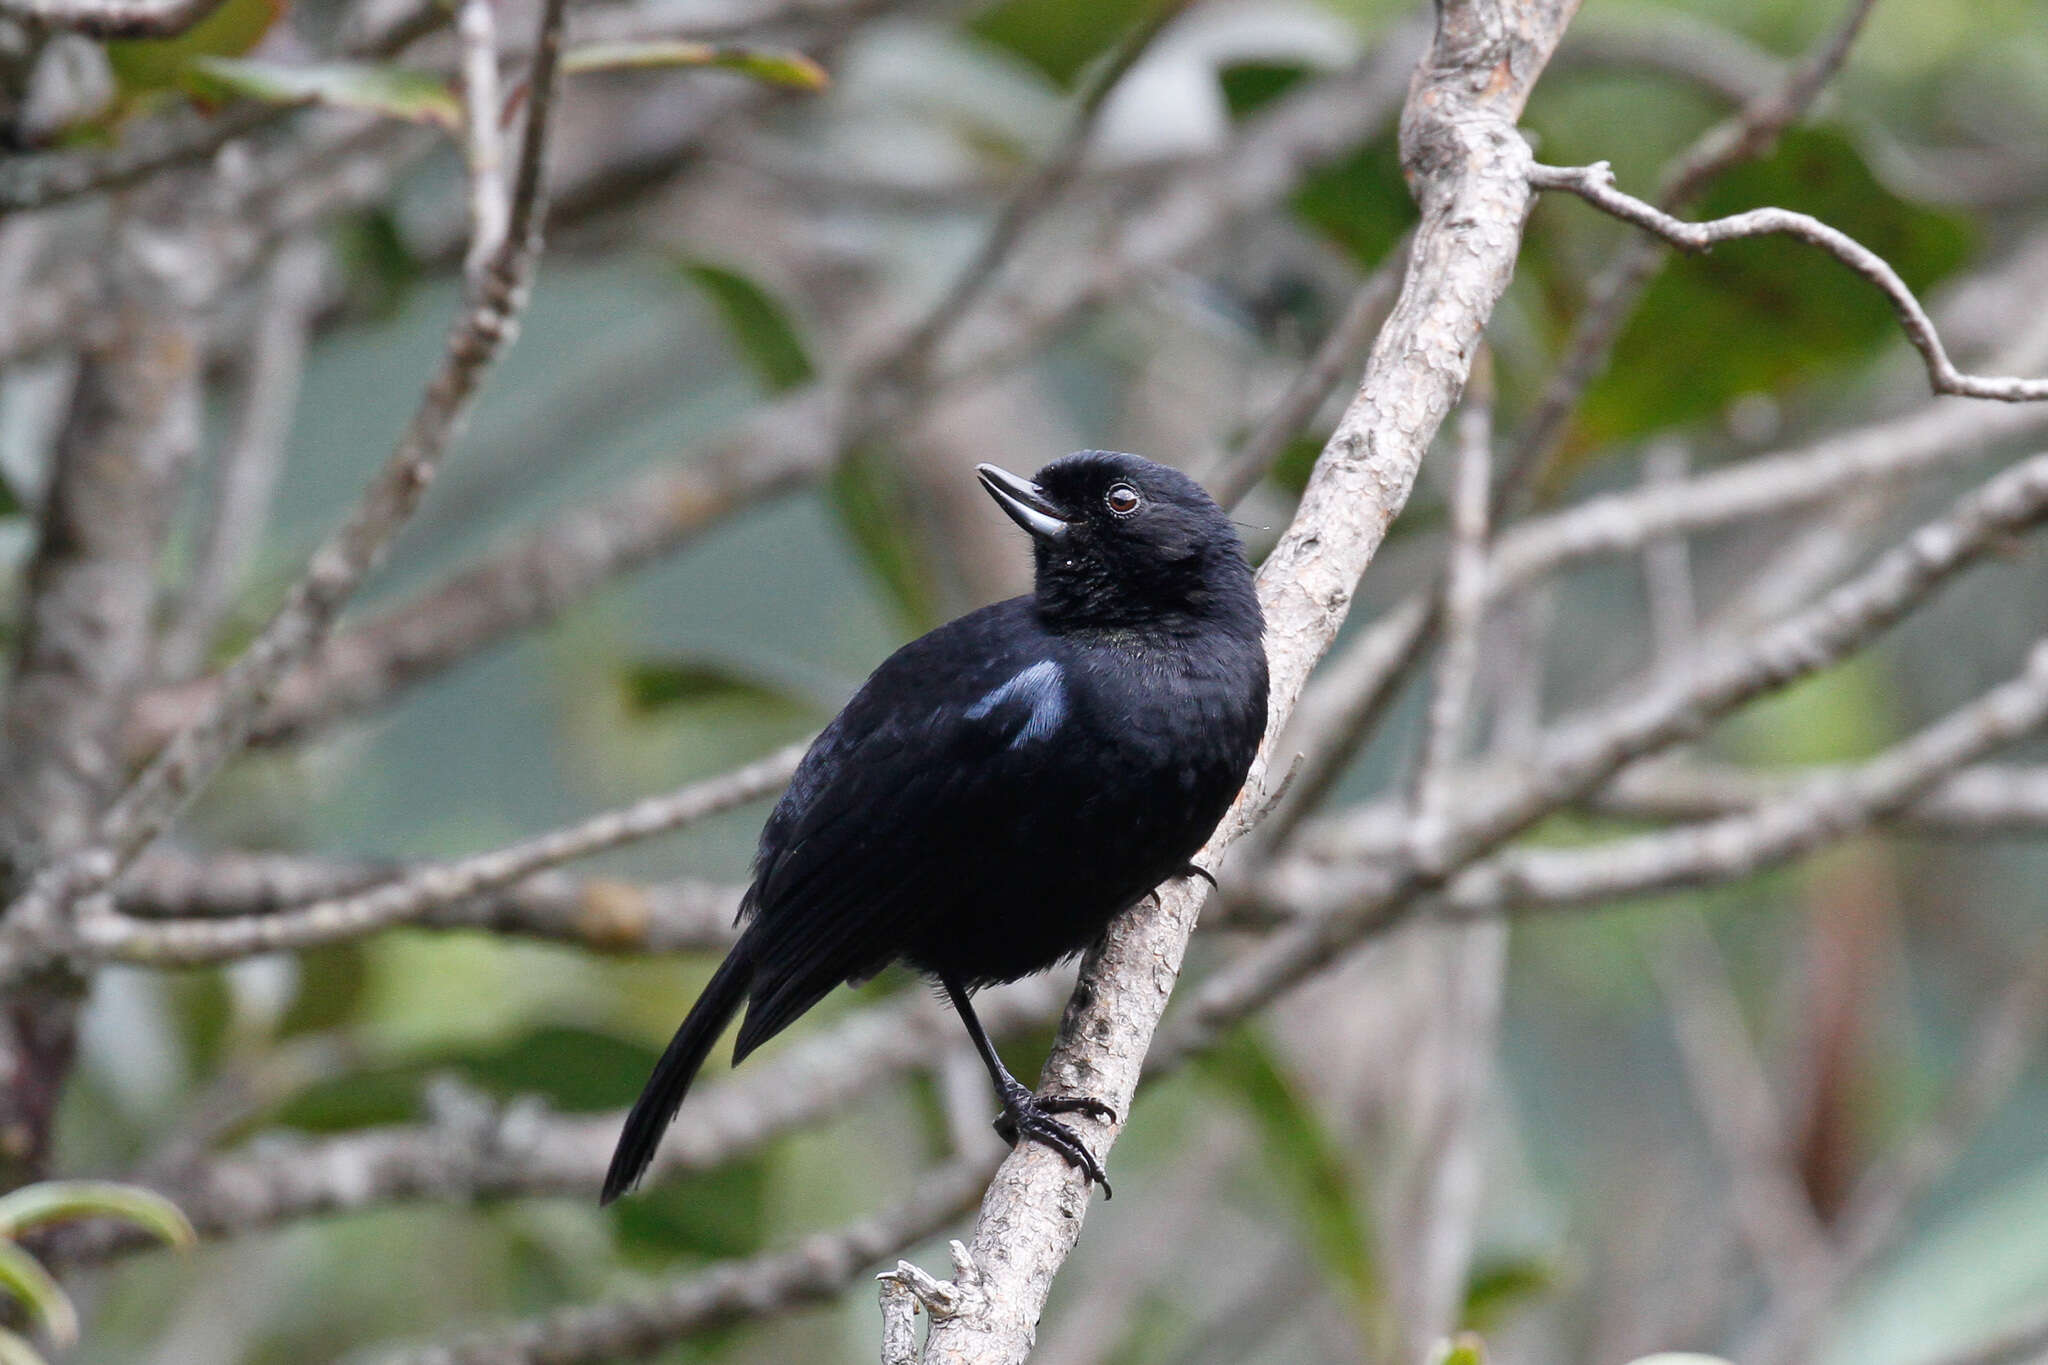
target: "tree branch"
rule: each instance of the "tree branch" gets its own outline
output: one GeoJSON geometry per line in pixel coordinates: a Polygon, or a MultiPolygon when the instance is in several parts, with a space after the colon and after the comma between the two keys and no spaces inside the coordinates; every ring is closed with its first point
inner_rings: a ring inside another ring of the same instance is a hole
{"type": "MultiPolygon", "coordinates": [[[[1512,271],[1527,201],[1528,154],[1513,122],[1572,10],[1570,3],[1503,6],[1448,1],[1440,6],[1435,44],[1414,81],[1403,122],[1404,160],[1422,210],[1404,289],[1372,353],[1361,388],[1316,466],[1293,523],[1259,574],[1273,680],[1269,738],[1285,722],[1311,669],[1341,622],[1358,578],[1408,495],[1423,451],[1457,395],[1486,319],[1512,271]]],[[[928,1362],[1022,1361],[1053,1277],[1077,1238],[1089,1193],[1057,1155],[1030,1143],[1013,1150],[986,1195],[971,1250],[985,1291],[979,1310],[935,1323],[924,1350],[928,1362]]],[[[1166,888],[1154,909],[1139,908],[1118,920],[1084,966],[1084,978],[1042,1075],[1060,1089],[1097,1096],[1124,1114],[1136,1087],[1142,1059],[1179,967],[1201,898],[1199,884],[1166,888]]],[[[1259,808],[1268,754],[1206,853],[1212,859],[1242,831],[1244,815],[1259,808]]],[[[1082,1120],[1098,1156],[1114,1140],[1115,1128],[1082,1120]]]]}
{"type": "Polygon", "coordinates": [[[1948,357],[1931,319],[1889,263],[1842,232],[1808,215],[1777,208],[1764,208],[1701,223],[1685,222],[1618,190],[1607,162],[1584,167],[1565,168],[1537,165],[1531,169],[1531,184],[1541,190],[1564,190],[1683,249],[1702,252],[1727,241],[1774,234],[1787,235],[1825,251],[1884,292],[1909,340],[1923,357],[1934,392],[2009,402],[2030,402],[2048,399],[2048,380],[1977,376],[1961,372],[1948,357]]]}

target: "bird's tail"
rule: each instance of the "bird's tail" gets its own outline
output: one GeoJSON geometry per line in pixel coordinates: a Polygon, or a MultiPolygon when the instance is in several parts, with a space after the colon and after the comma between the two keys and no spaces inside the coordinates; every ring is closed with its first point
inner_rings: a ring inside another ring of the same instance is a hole
{"type": "Polygon", "coordinates": [[[742,943],[728,955],[680,1025],[626,1119],[606,1175],[600,1202],[607,1205],[634,1186],[643,1175],[706,1057],[746,997],[752,976],[751,956],[742,943]]]}

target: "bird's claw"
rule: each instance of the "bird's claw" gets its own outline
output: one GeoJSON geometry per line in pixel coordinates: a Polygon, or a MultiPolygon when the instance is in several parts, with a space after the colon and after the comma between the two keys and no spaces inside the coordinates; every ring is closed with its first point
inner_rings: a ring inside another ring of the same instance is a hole
{"type": "Polygon", "coordinates": [[[1023,1140],[1034,1141],[1058,1153],[1071,1166],[1083,1172],[1088,1182],[1101,1186],[1106,1200],[1112,1197],[1112,1189],[1100,1164],[1074,1131],[1053,1117],[1059,1114],[1080,1113],[1107,1123],[1116,1123],[1116,1113],[1109,1105],[1090,1097],[1037,1097],[1020,1085],[1014,1093],[1004,1094],[1005,1109],[992,1124],[999,1136],[1012,1146],[1023,1140]]]}
{"type": "Polygon", "coordinates": [[[1216,877],[1206,869],[1191,862],[1181,868],[1176,875],[1182,878],[1189,878],[1198,877],[1208,883],[1212,889],[1220,889],[1216,877]]]}

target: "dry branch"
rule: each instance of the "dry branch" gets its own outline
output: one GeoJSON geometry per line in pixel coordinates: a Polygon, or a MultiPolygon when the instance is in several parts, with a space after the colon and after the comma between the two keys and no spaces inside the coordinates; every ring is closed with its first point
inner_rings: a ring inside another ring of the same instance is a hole
{"type": "MultiPolygon", "coordinates": [[[[1340,625],[1358,579],[1409,493],[1422,453],[1458,394],[1487,317],[1511,274],[1527,205],[1528,151],[1513,125],[1523,100],[1561,33],[1571,5],[1441,4],[1434,46],[1415,79],[1403,121],[1403,156],[1422,211],[1403,291],[1373,351],[1363,383],[1313,473],[1293,523],[1260,572],[1274,684],[1269,738],[1284,723],[1311,669],[1340,625]]],[[[1050,1284],[1078,1235],[1089,1194],[1056,1155],[1032,1145],[1014,1150],[988,1191],[970,1251],[983,1276],[980,1309],[935,1323],[923,1356],[929,1362],[1022,1361],[1050,1284]]],[[[1135,910],[1113,926],[1084,966],[1084,976],[1042,1077],[1071,1093],[1091,1094],[1126,1114],[1148,1044],[1173,983],[1201,900],[1199,883],[1167,888],[1155,908],[1135,910]]],[[[1212,861],[1243,829],[1242,814],[1226,821],[1204,856],[1212,861]]],[[[1240,810],[1257,809],[1271,754],[1256,766],[1240,810]]],[[[1110,1126],[1081,1124],[1099,1156],[1115,1136],[1110,1126]]]]}
{"type": "Polygon", "coordinates": [[[1763,208],[1704,222],[1685,222],[1616,189],[1610,167],[1604,161],[1590,166],[1566,168],[1539,165],[1532,167],[1531,182],[1536,188],[1572,192],[1595,206],[1688,251],[1704,251],[1725,242],[1767,235],[1787,235],[1823,250],[1883,291],[1909,341],[1923,357],[1934,392],[2006,402],[2030,402],[2048,399],[2048,380],[1981,376],[1964,373],[1949,358],[1930,317],[1888,262],[1844,233],[1808,215],[1777,208],[1763,208]]]}

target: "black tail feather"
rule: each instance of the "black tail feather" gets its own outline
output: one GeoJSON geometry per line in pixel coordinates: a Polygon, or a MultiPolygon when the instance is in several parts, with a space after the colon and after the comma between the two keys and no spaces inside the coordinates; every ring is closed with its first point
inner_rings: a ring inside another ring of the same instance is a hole
{"type": "Polygon", "coordinates": [[[644,1173],[706,1057],[746,997],[752,978],[751,956],[742,946],[736,947],[718,969],[678,1029],[626,1119],[606,1175],[600,1201],[607,1205],[632,1188],[644,1173]]]}

